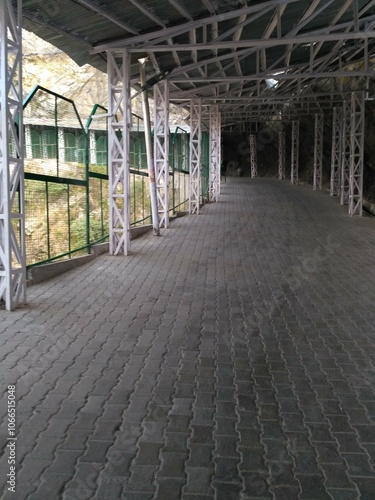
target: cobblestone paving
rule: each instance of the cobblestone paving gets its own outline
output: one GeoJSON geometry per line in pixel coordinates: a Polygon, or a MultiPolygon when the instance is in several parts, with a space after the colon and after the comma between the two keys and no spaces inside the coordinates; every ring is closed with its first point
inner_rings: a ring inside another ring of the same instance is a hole
{"type": "Polygon", "coordinates": [[[375,499],[375,221],[368,218],[349,218],[344,207],[324,193],[274,180],[227,180],[219,203],[204,207],[201,215],[177,219],[159,239],[148,235],[134,242],[131,258],[104,256],[79,269],[29,289],[29,305],[10,314],[0,310],[1,406],[1,446],[5,451],[0,460],[2,499],[54,500],[109,499],[143,500],[332,499],[375,499]],[[5,390],[8,384],[16,384],[17,408],[17,494],[6,493],[7,449],[5,390]]]}

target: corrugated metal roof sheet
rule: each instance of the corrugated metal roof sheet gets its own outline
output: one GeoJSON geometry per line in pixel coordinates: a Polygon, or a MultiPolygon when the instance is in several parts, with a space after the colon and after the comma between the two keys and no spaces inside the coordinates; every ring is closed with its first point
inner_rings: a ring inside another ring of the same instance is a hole
{"type": "MultiPolygon", "coordinates": [[[[168,79],[175,82],[172,95],[181,96],[185,90],[196,88],[195,97],[216,96],[221,93],[231,96],[231,88],[237,96],[238,85],[242,85],[243,95],[253,95],[253,86],[247,84],[253,76],[255,82],[263,75],[281,72],[292,74],[308,68],[323,74],[335,71],[344,63],[361,59],[367,48],[371,56],[375,50],[373,24],[375,20],[375,2],[371,0],[192,0],[186,2],[182,0],[61,0],[54,2],[43,2],[32,0],[23,0],[24,27],[40,36],[68,54],[79,64],[88,63],[106,71],[106,52],[95,53],[95,47],[126,47],[130,49],[143,48],[145,53],[152,52],[157,65],[148,65],[149,76],[160,70],[169,69],[168,79]],[[215,84],[220,92],[207,90],[207,85],[218,76],[229,81],[215,84]],[[252,45],[265,40],[269,45],[252,45]],[[283,42],[283,36],[291,40],[290,44],[283,42]],[[298,37],[305,37],[307,42],[299,42],[298,37]],[[181,45],[189,45],[188,50],[182,49],[181,45]],[[231,43],[230,47],[225,48],[224,43],[231,43]],[[170,32],[173,27],[181,29],[170,32]]],[[[132,54],[132,75],[137,78],[139,52],[132,54]]]]}

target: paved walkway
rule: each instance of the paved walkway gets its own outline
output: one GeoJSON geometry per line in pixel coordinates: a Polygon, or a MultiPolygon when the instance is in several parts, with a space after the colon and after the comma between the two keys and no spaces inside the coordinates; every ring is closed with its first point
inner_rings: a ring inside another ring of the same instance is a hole
{"type": "Polygon", "coordinates": [[[368,218],[348,218],[345,209],[325,193],[279,181],[242,178],[225,183],[220,203],[204,206],[201,216],[188,216],[174,221],[171,228],[158,239],[148,235],[134,242],[134,253],[130,258],[102,256],[89,265],[29,289],[29,305],[11,314],[0,310],[1,406],[1,447],[7,444],[5,392],[8,384],[16,385],[17,413],[17,494],[7,493],[5,484],[11,447],[6,448],[0,462],[2,499],[55,500],[107,499],[148,500],[327,499],[375,499],[375,221],[368,218]]]}

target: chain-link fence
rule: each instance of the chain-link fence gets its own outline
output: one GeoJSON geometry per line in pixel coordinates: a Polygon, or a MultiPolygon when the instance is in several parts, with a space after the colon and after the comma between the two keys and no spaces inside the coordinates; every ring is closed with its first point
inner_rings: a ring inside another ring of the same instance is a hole
{"type": "MultiPolygon", "coordinates": [[[[24,102],[25,146],[25,214],[27,266],[89,252],[90,245],[107,240],[109,231],[108,170],[108,149],[107,110],[99,105],[95,105],[84,128],[73,101],[37,85],[24,102]]],[[[130,136],[130,202],[131,226],[137,226],[151,223],[151,212],[144,127],[142,118],[132,114],[132,126],[130,136]]],[[[178,126],[170,138],[170,212],[186,211],[188,206],[189,178],[189,134],[178,126]]],[[[205,166],[203,162],[202,174],[204,178],[205,166]]]]}

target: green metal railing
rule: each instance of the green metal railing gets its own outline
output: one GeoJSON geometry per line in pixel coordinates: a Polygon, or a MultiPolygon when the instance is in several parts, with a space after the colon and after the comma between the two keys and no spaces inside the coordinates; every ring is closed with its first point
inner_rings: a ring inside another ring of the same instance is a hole
{"type": "MultiPolygon", "coordinates": [[[[73,101],[38,85],[24,101],[25,147],[25,214],[27,267],[90,252],[91,245],[108,240],[109,230],[108,170],[107,123],[107,110],[98,104],[94,106],[84,128],[73,101]]],[[[130,162],[130,181],[131,193],[130,202],[131,226],[137,226],[151,223],[151,212],[145,140],[142,117],[132,115],[130,162]]],[[[172,215],[178,211],[187,211],[189,187],[189,134],[178,126],[170,138],[170,194],[169,210],[172,215]]],[[[205,200],[208,193],[208,136],[204,135],[202,141],[202,196],[205,200]]]]}
{"type": "Polygon", "coordinates": [[[73,101],[40,86],[36,86],[24,101],[25,146],[24,157],[25,179],[25,211],[26,253],[27,265],[32,265],[86,252],[88,224],[85,209],[85,200],[88,186],[85,169],[86,133],[73,101]]]}

